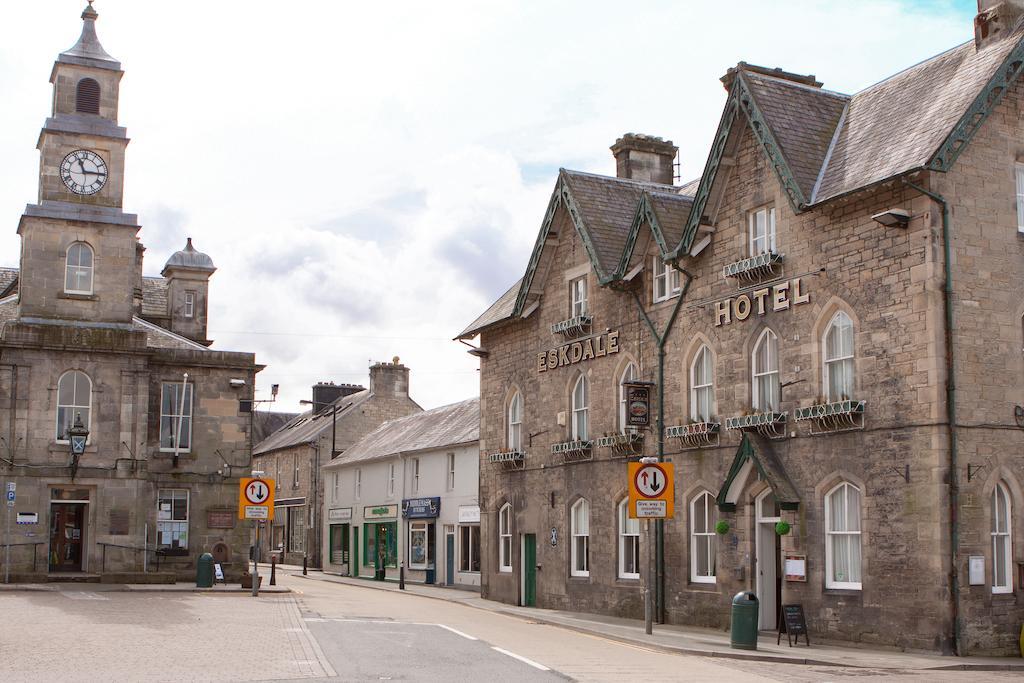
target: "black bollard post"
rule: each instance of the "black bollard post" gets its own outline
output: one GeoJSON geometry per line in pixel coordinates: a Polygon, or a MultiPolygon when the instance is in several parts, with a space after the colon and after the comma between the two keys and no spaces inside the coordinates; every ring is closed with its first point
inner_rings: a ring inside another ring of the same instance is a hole
{"type": "Polygon", "coordinates": [[[405,568],[404,563],[400,567],[399,586],[400,590],[405,590],[405,568]]]}
{"type": "Polygon", "coordinates": [[[269,585],[276,586],[276,556],[272,552],[271,557],[271,574],[270,578],[269,585]]]}
{"type": "Polygon", "coordinates": [[[304,576],[308,575],[307,567],[308,565],[308,559],[306,555],[304,553],[303,560],[303,568],[302,572],[304,576]]]}

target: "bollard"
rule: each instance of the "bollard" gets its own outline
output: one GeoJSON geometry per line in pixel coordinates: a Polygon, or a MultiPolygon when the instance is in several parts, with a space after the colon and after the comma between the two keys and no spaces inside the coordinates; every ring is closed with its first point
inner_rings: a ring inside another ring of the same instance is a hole
{"type": "Polygon", "coordinates": [[[269,585],[276,586],[276,556],[272,552],[271,557],[271,574],[270,578],[269,585]]]}
{"type": "Polygon", "coordinates": [[[303,566],[302,573],[304,576],[308,575],[308,569],[307,571],[308,563],[308,559],[306,555],[304,553],[303,560],[303,566]]]}
{"type": "Polygon", "coordinates": [[[652,617],[653,613],[652,598],[651,590],[645,588],[643,592],[644,596],[645,631],[646,635],[652,635],[653,630],[652,625],[653,621],[652,617]]]}
{"type": "Polygon", "coordinates": [[[400,567],[399,586],[400,590],[405,590],[405,568],[403,563],[400,567]]]}

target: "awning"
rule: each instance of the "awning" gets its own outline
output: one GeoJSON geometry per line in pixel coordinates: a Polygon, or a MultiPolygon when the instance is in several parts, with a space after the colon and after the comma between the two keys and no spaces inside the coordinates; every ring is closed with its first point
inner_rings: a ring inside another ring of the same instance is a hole
{"type": "Polygon", "coordinates": [[[727,477],[717,497],[717,505],[721,511],[735,511],[737,502],[748,481],[751,472],[756,469],[759,474],[769,485],[782,510],[798,510],[800,499],[795,488],[777,457],[769,440],[755,433],[744,432],[743,437],[727,477]]]}

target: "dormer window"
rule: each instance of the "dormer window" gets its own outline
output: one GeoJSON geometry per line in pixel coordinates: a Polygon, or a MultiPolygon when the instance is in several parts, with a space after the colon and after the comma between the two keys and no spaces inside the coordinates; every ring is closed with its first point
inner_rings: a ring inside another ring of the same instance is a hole
{"type": "Polygon", "coordinates": [[[193,318],[195,314],[195,301],[196,295],[194,291],[186,291],[184,294],[184,309],[183,314],[185,318],[193,318]]]}
{"type": "Polygon", "coordinates": [[[97,115],[100,113],[100,87],[97,81],[91,78],[83,78],[78,83],[76,89],[76,112],[97,115]]]}
{"type": "Polygon", "coordinates": [[[750,212],[749,217],[750,257],[769,252],[777,252],[776,234],[775,211],[774,207],[764,207],[750,212]]]}
{"type": "Polygon", "coordinates": [[[93,252],[90,246],[83,242],[75,242],[68,247],[66,255],[65,293],[84,294],[88,295],[93,293],[93,252]]]}
{"type": "Polygon", "coordinates": [[[588,310],[587,303],[587,278],[585,276],[580,278],[575,279],[570,282],[570,297],[571,305],[570,316],[574,317],[586,315],[588,310]]]}
{"type": "Polygon", "coordinates": [[[680,276],[680,272],[668,264],[663,262],[658,256],[654,256],[652,268],[653,278],[653,303],[661,302],[678,295],[681,291],[680,276]]]}

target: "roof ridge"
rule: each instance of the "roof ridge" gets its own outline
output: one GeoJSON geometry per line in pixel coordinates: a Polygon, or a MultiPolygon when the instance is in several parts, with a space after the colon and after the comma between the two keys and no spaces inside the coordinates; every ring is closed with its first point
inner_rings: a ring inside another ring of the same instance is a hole
{"type": "Polygon", "coordinates": [[[645,181],[627,178],[622,178],[618,176],[611,176],[595,173],[562,168],[560,171],[569,174],[591,177],[620,182],[627,184],[632,184],[644,186],[651,186],[665,188],[677,188],[680,186],[659,183],[652,181],[645,181]]]}
{"type": "Polygon", "coordinates": [[[744,70],[745,75],[751,75],[757,77],[771,80],[787,86],[801,89],[816,93],[822,93],[836,98],[848,100],[852,98],[852,95],[820,87],[816,87],[794,81],[787,79],[748,70],[744,70]]]}
{"type": "Polygon", "coordinates": [[[824,178],[834,150],[845,124],[846,117],[849,110],[850,102],[847,101],[837,123],[831,140],[812,190],[811,195],[808,199],[809,204],[814,204],[822,182],[824,178]]]}

